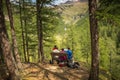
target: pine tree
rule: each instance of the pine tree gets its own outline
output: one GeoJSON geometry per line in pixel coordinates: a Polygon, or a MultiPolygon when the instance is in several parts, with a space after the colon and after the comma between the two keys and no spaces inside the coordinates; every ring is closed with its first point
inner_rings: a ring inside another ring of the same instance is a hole
{"type": "Polygon", "coordinates": [[[21,79],[17,76],[19,76],[18,69],[17,69],[15,61],[12,54],[10,43],[8,38],[8,34],[6,28],[4,16],[3,11],[3,6],[2,1],[4,0],[0,0],[0,38],[1,48],[2,48],[5,61],[6,64],[9,72],[9,79],[12,80],[19,80],[21,79]]]}
{"type": "Polygon", "coordinates": [[[98,41],[99,37],[98,32],[98,24],[95,12],[96,12],[97,8],[97,1],[95,0],[89,0],[89,16],[90,26],[91,40],[91,60],[92,58],[91,63],[91,68],[89,78],[89,80],[99,80],[99,58],[98,45],[98,41]]]}
{"type": "Polygon", "coordinates": [[[11,4],[9,0],[6,0],[6,4],[8,12],[9,19],[10,21],[11,32],[12,38],[12,42],[14,54],[15,56],[14,55],[18,68],[21,69],[22,65],[20,60],[20,56],[19,56],[17,44],[15,31],[13,17],[11,4]]]}

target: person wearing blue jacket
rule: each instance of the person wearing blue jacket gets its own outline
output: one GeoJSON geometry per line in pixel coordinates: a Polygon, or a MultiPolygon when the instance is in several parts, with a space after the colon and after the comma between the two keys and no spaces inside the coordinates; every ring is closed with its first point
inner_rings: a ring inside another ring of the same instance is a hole
{"type": "Polygon", "coordinates": [[[66,52],[68,55],[68,59],[71,60],[72,60],[72,52],[69,47],[68,50],[66,52]]]}

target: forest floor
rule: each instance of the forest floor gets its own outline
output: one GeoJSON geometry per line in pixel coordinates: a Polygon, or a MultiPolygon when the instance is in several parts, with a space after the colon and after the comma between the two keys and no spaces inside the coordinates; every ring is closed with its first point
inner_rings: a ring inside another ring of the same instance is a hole
{"type": "Polygon", "coordinates": [[[24,69],[23,80],[88,80],[88,72],[87,68],[84,68],[86,67],[80,65],[80,68],[78,69],[73,69],[66,67],[68,66],[60,67],[56,64],[50,64],[46,63],[42,64],[28,63],[24,64],[23,65],[24,69]]]}

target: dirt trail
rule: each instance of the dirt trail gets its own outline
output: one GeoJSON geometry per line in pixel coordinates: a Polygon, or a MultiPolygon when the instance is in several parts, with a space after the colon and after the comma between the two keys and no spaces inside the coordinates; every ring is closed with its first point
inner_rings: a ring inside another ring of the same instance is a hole
{"type": "Polygon", "coordinates": [[[87,80],[88,78],[88,74],[87,70],[82,68],[78,69],[73,69],[66,67],[60,67],[56,65],[46,64],[41,64],[37,65],[39,64],[30,63],[29,64],[25,64],[23,65],[24,67],[24,73],[23,80],[87,80]]]}

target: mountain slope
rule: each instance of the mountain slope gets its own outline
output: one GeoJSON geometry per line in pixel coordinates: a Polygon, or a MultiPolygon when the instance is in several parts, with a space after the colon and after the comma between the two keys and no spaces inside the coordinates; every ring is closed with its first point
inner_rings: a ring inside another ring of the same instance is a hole
{"type": "Polygon", "coordinates": [[[75,19],[80,19],[81,16],[84,16],[84,13],[85,15],[88,9],[88,3],[86,2],[81,2],[77,1],[79,2],[72,2],[68,4],[69,3],[60,4],[58,10],[62,17],[66,24],[67,23],[71,23],[71,21],[73,21],[75,19]]]}

